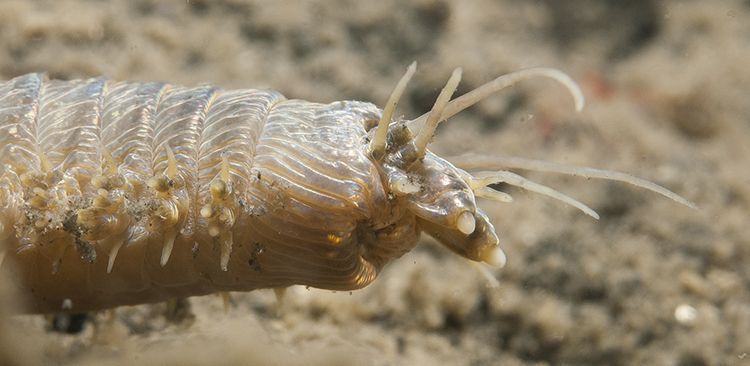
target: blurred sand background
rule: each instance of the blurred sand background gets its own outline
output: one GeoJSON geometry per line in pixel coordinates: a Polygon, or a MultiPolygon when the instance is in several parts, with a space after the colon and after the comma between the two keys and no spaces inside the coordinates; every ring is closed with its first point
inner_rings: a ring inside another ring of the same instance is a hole
{"type": "Polygon", "coordinates": [[[570,98],[555,82],[532,80],[488,100],[452,119],[441,127],[432,150],[444,156],[470,151],[520,156],[623,171],[659,182],[698,204],[700,211],[693,211],[652,193],[620,184],[546,174],[523,174],[589,203],[602,217],[598,222],[569,207],[543,197],[509,188],[516,200],[512,204],[480,203],[492,218],[510,261],[505,268],[493,271],[501,286],[494,288],[466,262],[426,239],[416,250],[391,264],[374,284],[353,294],[291,288],[280,310],[270,290],[235,295],[226,313],[219,295],[193,299],[179,311],[170,311],[165,304],[122,308],[112,313],[92,314],[82,333],[71,335],[49,332],[42,316],[3,317],[0,350],[2,364],[100,365],[104,364],[213,365],[257,364],[490,365],[719,365],[750,364],[750,81],[750,1],[706,1],[482,0],[460,1],[252,1],[248,0],[0,1],[0,77],[6,79],[28,72],[45,71],[55,78],[71,79],[103,75],[122,80],[162,80],[189,85],[211,83],[230,88],[271,87],[290,97],[324,102],[347,99],[366,100],[382,105],[408,64],[417,59],[420,67],[398,111],[410,118],[428,110],[453,67],[464,67],[464,79],[457,93],[463,93],[500,74],[531,66],[553,66],[569,72],[583,87],[588,103],[583,113],[575,114],[570,98]]]}

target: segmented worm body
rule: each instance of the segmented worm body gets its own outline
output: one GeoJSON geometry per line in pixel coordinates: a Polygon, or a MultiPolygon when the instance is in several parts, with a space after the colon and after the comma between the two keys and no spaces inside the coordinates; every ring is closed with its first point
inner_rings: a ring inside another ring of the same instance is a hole
{"type": "MultiPolygon", "coordinates": [[[[0,249],[4,257],[1,270],[27,297],[26,312],[84,311],[224,291],[246,291],[261,288],[282,288],[297,284],[336,290],[358,289],[372,282],[385,264],[412,249],[423,231],[468,259],[501,265],[505,260],[492,225],[476,204],[476,196],[506,201],[510,197],[487,186],[502,181],[523,186],[590,210],[576,201],[504,170],[473,175],[425,149],[438,123],[492,93],[532,74],[553,77],[573,90],[580,108],[582,100],[576,86],[565,75],[550,69],[533,69],[501,77],[469,94],[450,101],[461,74],[456,71],[430,113],[413,121],[390,120],[399,96],[415,69],[412,65],[383,111],[371,103],[348,101],[323,104],[288,99],[271,90],[224,90],[213,86],[184,87],[157,82],[119,82],[103,79],[65,81],[49,80],[42,74],[24,75],[0,84],[0,249]]],[[[463,164],[545,170],[626,181],[681,199],[665,189],[620,173],[564,167],[548,163],[476,156],[456,159],[463,164]]]]}

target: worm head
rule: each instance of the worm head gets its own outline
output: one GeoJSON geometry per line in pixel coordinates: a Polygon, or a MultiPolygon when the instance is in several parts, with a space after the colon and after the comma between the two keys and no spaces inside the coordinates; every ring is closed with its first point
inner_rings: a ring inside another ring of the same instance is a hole
{"type": "Polygon", "coordinates": [[[417,227],[424,231],[454,252],[470,260],[481,261],[494,265],[501,266],[505,263],[505,256],[499,245],[499,240],[494,228],[485,214],[477,207],[474,192],[471,186],[470,175],[434,154],[428,152],[424,157],[408,166],[402,164],[408,156],[406,152],[413,148],[413,144],[407,143],[404,148],[387,156],[385,165],[390,192],[396,199],[404,202],[408,212],[416,216],[417,227]]]}
{"type": "Polygon", "coordinates": [[[461,78],[462,71],[459,67],[454,71],[437,98],[431,111],[413,120],[391,123],[394,110],[417,66],[414,62],[399,82],[385,106],[377,128],[372,133],[372,138],[369,148],[372,159],[381,161],[391,195],[404,202],[408,212],[416,217],[417,229],[425,231],[453,251],[471,260],[502,266],[506,259],[494,229],[485,214],[477,208],[475,199],[476,195],[501,201],[510,201],[509,195],[488,188],[491,184],[506,181],[516,182],[523,186],[529,184],[508,172],[490,173],[475,177],[427,150],[427,146],[433,137],[438,124],[493,93],[529,77],[542,76],[554,79],[566,86],[572,93],[579,111],[583,105],[583,97],[579,89],[569,77],[556,70],[541,68],[524,70],[500,77],[456,99],[451,100],[461,78]]]}
{"type": "Polygon", "coordinates": [[[399,82],[386,105],[377,128],[373,132],[370,152],[373,159],[381,161],[392,199],[403,204],[410,215],[416,217],[416,232],[424,231],[454,252],[470,260],[501,266],[505,264],[506,258],[499,246],[499,240],[488,218],[476,205],[471,175],[438,156],[431,153],[426,148],[447,105],[461,78],[461,69],[456,69],[437,99],[427,121],[418,134],[414,135],[406,120],[391,124],[391,119],[398,100],[416,69],[416,63],[413,63],[399,82]]]}
{"type": "Polygon", "coordinates": [[[574,206],[595,219],[599,218],[598,214],[582,203],[551,188],[529,180],[508,170],[480,171],[471,174],[455,166],[470,170],[479,169],[513,168],[561,173],[585,177],[620,181],[648,189],[694,209],[695,205],[663,187],[651,182],[622,173],[591,168],[569,166],[548,162],[509,157],[468,155],[451,159],[452,163],[430,152],[427,147],[434,134],[438,124],[496,92],[528,78],[541,76],[557,81],[571,93],[577,112],[583,108],[584,100],[581,90],[572,79],[558,70],[545,68],[526,69],[501,76],[455,99],[450,100],[461,78],[461,68],[455,70],[437,98],[431,111],[413,120],[392,122],[393,111],[408,81],[414,73],[416,65],[412,64],[394,90],[384,109],[377,128],[374,132],[369,147],[371,158],[382,163],[390,192],[397,202],[404,202],[407,211],[416,217],[416,229],[425,231],[453,251],[471,260],[502,266],[506,259],[498,244],[498,238],[486,215],[476,207],[475,196],[508,203],[513,199],[507,194],[490,188],[493,184],[504,183],[548,196],[574,206]]]}

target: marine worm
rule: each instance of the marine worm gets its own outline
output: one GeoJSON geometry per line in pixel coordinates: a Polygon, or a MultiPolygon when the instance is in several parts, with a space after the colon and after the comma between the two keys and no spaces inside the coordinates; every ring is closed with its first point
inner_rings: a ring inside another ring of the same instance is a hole
{"type": "Polygon", "coordinates": [[[597,218],[596,212],[570,197],[504,169],[538,170],[623,181],[649,189],[692,207],[692,203],[658,185],[623,173],[506,157],[470,155],[444,160],[426,149],[438,124],[486,97],[523,79],[540,76],[558,81],[572,93],[578,111],[583,107],[583,96],[577,85],[566,75],[554,69],[533,68],[504,75],[456,99],[450,100],[461,78],[461,69],[455,70],[429,113],[412,120],[393,118],[395,107],[417,65],[412,63],[382,110],[369,102],[343,101],[324,104],[288,99],[273,90],[225,90],[211,86],[186,87],[157,82],[119,82],[101,78],[68,81],[50,80],[43,74],[28,74],[0,83],[0,225],[1,275],[12,282],[26,298],[24,311],[31,313],[78,312],[220,292],[303,285],[332,290],[354,290],[372,283],[385,264],[413,249],[423,231],[462,257],[499,266],[506,262],[493,226],[477,204],[477,197],[510,202],[510,196],[493,188],[492,184],[503,182],[560,199],[597,218]]]}

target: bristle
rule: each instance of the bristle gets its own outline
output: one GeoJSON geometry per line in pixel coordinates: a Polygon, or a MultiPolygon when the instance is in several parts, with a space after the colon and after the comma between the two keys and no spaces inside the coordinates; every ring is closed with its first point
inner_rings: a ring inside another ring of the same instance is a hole
{"type": "Polygon", "coordinates": [[[168,144],[165,148],[166,149],[168,166],[167,164],[167,166],[166,175],[171,179],[175,179],[177,175],[177,162],[174,154],[171,148],[170,148],[168,144]]]}
{"type": "Polygon", "coordinates": [[[229,312],[230,306],[232,302],[232,297],[230,292],[223,291],[219,293],[222,299],[224,312],[226,314],[229,312]]]}
{"type": "Polygon", "coordinates": [[[54,251],[52,262],[52,274],[57,274],[61,265],[62,259],[65,253],[69,246],[69,242],[65,241],[62,239],[58,239],[56,245],[57,245],[54,251]]]}
{"type": "Polygon", "coordinates": [[[210,203],[203,206],[200,211],[201,217],[207,221],[207,230],[210,237],[218,238],[220,246],[220,266],[223,271],[228,271],[228,266],[232,251],[233,241],[232,230],[235,220],[237,209],[235,201],[232,199],[233,193],[232,184],[230,178],[228,160],[224,157],[222,163],[222,168],[220,174],[209,184],[209,191],[211,199],[210,203]]]}
{"type": "Polygon", "coordinates": [[[110,150],[103,146],[100,146],[100,150],[102,157],[103,162],[102,173],[111,176],[115,175],[117,172],[117,167],[118,165],[111,153],[110,150]]]}
{"type": "Polygon", "coordinates": [[[229,156],[225,154],[223,155],[222,156],[222,161],[221,166],[220,177],[223,182],[229,182],[230,180],[230,167],[228,157],[229,156]]]}
{"type": "Polygon", "coordinates": [[[284,305],[284,299],[286,296],[286,291],[287,287],[274,287],[273,290],[273,294],[276,295],[276,313],[277,315],[281,313],[281,309],[284,305]]]}
{"type": "Polygon", "coordinates": [[[222,271],[228,271],[228,266],[232,249],[233,242],[232,235],[232,231],[227,230],[222,233],[221,237],[220,256],[220,263],[222,271]]]}
{"type": "Polygon", "coordinates": [[[162,249],[162,253],[160,261],[160,265],[163,267],[166,265],[171,255],[174,245],[175,240],[177,235],[176,231],[172,232],[165,233],[162,249]]]}
{"type": "Polygon", "coordinates": [[[120,249],[126,241],[117,241],[112,247],[109,253],[108,258],[107,273],[111,273],[112,269],[113,269],[114,263],[120,249]]]}

